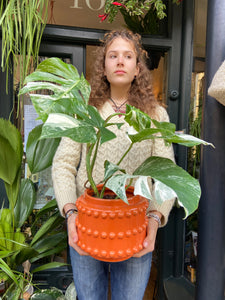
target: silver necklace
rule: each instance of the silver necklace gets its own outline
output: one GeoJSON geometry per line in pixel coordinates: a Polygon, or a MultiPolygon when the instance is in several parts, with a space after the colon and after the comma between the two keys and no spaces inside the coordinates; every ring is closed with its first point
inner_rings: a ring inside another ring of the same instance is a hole
{"type": "Polygon", "coordinates": [[[116,112],[120,112],[121,107],[128,101],[126,99],[119,107],[111,97],[110,99],[114,105],[115,106],[115,110],[116,112]]]}

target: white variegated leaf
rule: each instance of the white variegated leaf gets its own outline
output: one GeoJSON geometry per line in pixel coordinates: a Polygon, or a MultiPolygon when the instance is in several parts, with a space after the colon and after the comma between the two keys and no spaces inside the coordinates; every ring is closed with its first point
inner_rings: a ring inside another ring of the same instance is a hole
{"type": "Polygon", "coordinates": [[[153,199],[149,188],[148,181],[148,177],[146,176],[140,176],[137,180],[134,187],[134,195],[139,195],[151,200],[153,199]]]}
{"type": "Polygon", "coordinates": [[[185,212],[185,216],[189,216],[190,214],[190,212],[186,206],[184,206],[184,205],[180,200],[179,202],[179,198],[177,198],[177,202],[179,206],[183,207],[183,208],[185,212]]]}
{"type": "Polygon", "coordinates": [[[163,202],[171,199],[177,197],[177,195],[173,189],[172,189],[168,186],[162,183],[161,181],[155,180],[154,188],[154,192],[155,200],[160,204],[164,203],[163,202]]]}

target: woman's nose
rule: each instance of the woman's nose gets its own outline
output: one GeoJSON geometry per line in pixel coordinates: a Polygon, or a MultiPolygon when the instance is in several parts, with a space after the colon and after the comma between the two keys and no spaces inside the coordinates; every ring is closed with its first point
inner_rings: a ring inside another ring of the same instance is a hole
{"type": "Polygon", "coordinates": [[[120,64],[124,64],[124,59],[122,55],[120,55],[119,54],[117,63],[120,64]]]}

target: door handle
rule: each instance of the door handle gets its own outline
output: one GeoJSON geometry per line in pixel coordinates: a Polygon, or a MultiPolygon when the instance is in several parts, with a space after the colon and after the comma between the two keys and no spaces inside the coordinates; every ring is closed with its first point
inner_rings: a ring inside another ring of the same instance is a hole
{"type": "Polygon", "coordinates": [[[171,100],[176,100],[179,96],[179,92],[176,90],[171,90],[170,92],[170,96],[169,96],[171,100]]]}

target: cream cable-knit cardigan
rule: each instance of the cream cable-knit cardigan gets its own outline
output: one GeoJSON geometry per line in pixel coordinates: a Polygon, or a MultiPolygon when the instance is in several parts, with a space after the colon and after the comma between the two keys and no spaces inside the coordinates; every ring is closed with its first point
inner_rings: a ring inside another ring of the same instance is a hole
{"type": "MultiPolygon", "coordinates": [[[[75,203],[77,198],[84,192],[84,184],[87,180],[85,162],[86,144],[81,144],[74,141],[69,138],[64,137],[61,141],[54,157],[52,168],[52,174],[54,190],[59,209],[62,215],[64,215],[63,208],[65,204],[71,203],[75,203]],[[78,164],[79,166],[77,171],[78,164]]],[[[98,183],[104,178],[104,162],[106,159],[115,164],[129,146],[130,142],[126,135],[128,125],[125,121],[125,123],[120,130],[115,126],[110,126],[109,129],[113,131],[117,137],[114,139],[101,145],[98,152],[95,167],[93,171],[93,176],[96,183],[98,183]]],[[[147,158],[150,156],[159,156],[168,158],[174,161],[174,155],[172,146],[166,146],[163,139],[158,139],[154,140],[149,140],[136,143],[121,164],[121,168],[126,170],[128,174],[132,174],[135,169],[147,158]]],[[[153,211],[154,210],[161,212],[162,216],[162,227],[167,223],[169,213],[174,203],[174,198],[161,204],[156,203],[156,201],[149,201],[149,210],[153,211]]],[[[110,115],[114,113],[114,111],[110,103],[106,102],[100,111],[102,117],[105,119],[110,115]]],[[[169,119],[166,111],[163,107],[159,106],[156,112],[158,121],[169,121],[169,119]]],[[[111,121],[120,123],[124,121],[124,117],[115,116],[111,121]]]]}

